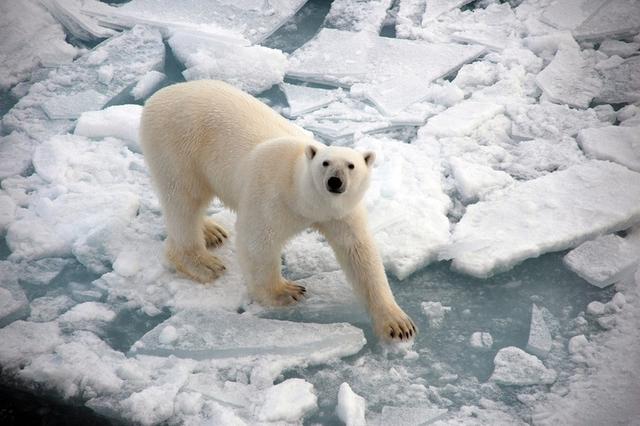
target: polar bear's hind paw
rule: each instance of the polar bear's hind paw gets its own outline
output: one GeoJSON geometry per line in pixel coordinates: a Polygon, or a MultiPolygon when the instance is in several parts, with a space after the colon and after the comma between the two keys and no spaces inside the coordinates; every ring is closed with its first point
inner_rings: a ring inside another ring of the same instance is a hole
{"type": "Polygon", "coordinates": [[[281,284],[274,289],[272,293],[272,297],[274,304],[282,306],[290,305],[298,302],[305,296],[306,292],[306,288],[302,286],[293,283],[287,280],[282,280],[281,284]]]}

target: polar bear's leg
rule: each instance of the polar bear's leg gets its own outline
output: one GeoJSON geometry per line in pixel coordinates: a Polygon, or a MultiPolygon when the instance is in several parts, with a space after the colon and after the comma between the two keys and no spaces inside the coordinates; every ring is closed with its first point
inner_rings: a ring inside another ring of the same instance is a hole
{"type": "Polygon", "coordinates": [[[210,218],[205,217],[203,226],[204,232],[205,243],[207,247],[216,247],[220,245],[224,242],[224,239],[228,238],[228,235],[224,228],[223,228],[210,218]]]}
{"type": "Polygon", "coordinates": [[[324,235],[333,249],[340,264],[347,278],[366,305],[373,322],[374,330],[379,337],[388,340],[398,339],[403,340],[410,339],[418,332],[412,321],[397,304],[389,286],[381,259],[373,239],[367,227],[366,214],[362,207],[358,207],[351,214],[344,218],[316,225],[317,229],[324,235]]]}
{"type": "Polygon", "coordinates": [[[169,192],[163,192],[163,207],[168,236],[167,241],[167,257],[174,265],[176,269],[193,279],[200,282],[210,282],[222,274],[225,268],[220,259],[208,252],[206,248],[204,235],[205,223],[204,212],[213,195],[202,193],[194,194],[194,185],[187,189],[174,188],[169,192]]]}

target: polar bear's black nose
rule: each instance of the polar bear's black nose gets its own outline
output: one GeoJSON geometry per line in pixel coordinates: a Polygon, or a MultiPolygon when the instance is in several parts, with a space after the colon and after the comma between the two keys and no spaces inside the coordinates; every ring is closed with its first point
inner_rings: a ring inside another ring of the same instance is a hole
{"type": "Polygon", "coordinates": [[[333,193],[341,193],[343,192],[342,187],[342,181],[340,178],[333,176],[328,179],[327,184],[328,190],[333,193]]]}

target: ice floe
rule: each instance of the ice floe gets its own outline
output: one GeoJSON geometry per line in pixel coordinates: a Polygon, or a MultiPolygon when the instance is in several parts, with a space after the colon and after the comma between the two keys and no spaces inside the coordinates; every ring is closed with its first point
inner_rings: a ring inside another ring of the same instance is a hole
{"type": "Polygon", "coordinates": [[[585,242],[568,253],[564,258],[564,263],[573,271],[593,285],[602,288],[613,284],[635,270],[640,259],[639,247],[616,235],[604,235],[593,240],[585,242]]]}
{"type": "Polygon", "coordinates": [[[459,158],[454,157],[449,160],[451,168],[451,172],[455,180],[456,187],[463,201],[468,203],[483,199],[486,195],[494,190],[502,188],[513,183],[514,179],[506,172],[495,170],[490,167],[479,164],[471,163],[459,158]]]}
{"type": "Polygon", "coordinates": [[[445,257],[453,258],[453,269],[479,277],[486,277],[496,272],[506,270],[523,260],[547,252],[574,247],[599,234],[624,229],[640,221],[640,175],[614,163],[593,160],[529,181],[520,183],[495,193],[490,199],[471,205],[455,228],[452,237],[453,244],[446,249],[445,257]]]}
{"type": "Polygon", "coordinates": [[[157,90],[162,83],[164,83],[167,77],[164,73],[155,70],[151,70],[141,77],[135,85],[131,90],[131,94],[134,98],[136,100],[146,99],[157,90]]]}
{"type": "Polygon", "coordinates": [[[140,119],[142,112],[142,106],[138,105],[116,105],[97,111],[89,111],[82,113],[77,121],[73,134],[90,138],[97,138],[114,137],[126,141],[130,150],[134,152],[140,152],[138,141],[138,132],[140,119]]]}
{"type": "Polygon", "coordinates": [[[517,386],[521,386],[553,383],[557,377],[557,373],[551,369],[547,369],[539,359],[533,355],[528,354],[519,348],[511,346],[499,350],[494,359],[495,368],[489,380],[490,380],[502,385],[517,386]]]}
{"type": "Polygon", "coordinates": [[[505,110],[502,105],[483,102],[465,101],[455,105],[441,113],[429,119],[422,130],[423,134],[443,137],[444,136],[463,136],[468,134],[480,125],[496,115],[501,113],[505,110]]]}
{"type": "Polygon", "coordinates": [[[284,82],[281,86],[285,94],[289,108],[287,115],[291,117],[296,117],[314,111],[323,107],[338,99],[341,95],[341,91],[337,90],[322,89],[285,83],[284,82]]]}
{"type": "Polygon", "coordinates": [[[601,91],[596,95],[596,100],[600,102],[611,103],[626,103],[637,102],[640,98],[640,56],[636,55],[626,59],[617,66],[598,71],[601,73],[604,84],[601,91]]]}
{"type": "Polygon", "coordinates": [[[600,7],[587,19],[574,29],[573,33],[576,39],[598,40],[606,37],[632,35],[637,34],[640,27],[640,4],[634,0],[609,0],[600,7]]]}
{"type": "Polygon", "coordinates": [[[581,147],[588,156],[596,159],[613,161],[623,165],[635,171],[640,172],[640,127],[620,126],[610,126],[601,128],[583,129],[578,135],[578,141],[581,147]]]}
{"type": "Polygon", "coordinates": [[[470,337],[469,342],[470,347],[477,350],[482,351],[487,351],[491,349],[493,345],[493,338],[491,334],[487,332],[478,332],[473,333],[470,337]]]}
{"type": "Polygon", "coordinates": [[[317,397],[314,391],[312,384],[298,378],[289,379],[270,388],[266,391],[263,404],[258,413],[258,419],[265,421],[274,422],[278,421],[293,422],[303,417],[306,412],[317,408],[317,397]]]}
{"type": "Polygon", "coordinates": [[[355,393],[351,388],[347,382],[340,384],[338,395],[338,403],[336,409],[336,413],[339,419],[347,426],[362,426],[366,425],[365,415],[366,403],[365,399],[361,396],[355,393]]]}
{"type": "Polygon", "coordinates": [[[532,304],[531,320],[528,339],[526,349],[530,353],[542,358],[546,357],[551,349],[552,343],[552,339],[551,334],[544,318],[543,312],[536,304],[532,304]]]}

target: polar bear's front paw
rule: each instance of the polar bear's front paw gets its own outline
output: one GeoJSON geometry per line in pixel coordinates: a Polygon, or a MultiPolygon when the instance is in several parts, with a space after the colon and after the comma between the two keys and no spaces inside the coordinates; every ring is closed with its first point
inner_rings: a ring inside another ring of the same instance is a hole
{"type": "Polygon", "coordinates": [[[261,298],[268,304],[279,306],[287,306],[296,303],[304,297],[306,292],[306,288],[302,286],[295,284],[290,281],[283,279],[281,279],[279,283],[271,288],[266,297],[261,298]]]}
{"type": "Polygon", "coordinates": [[[216,247],[222,244],[228,236],[227,232],[220,226],[215,222],[209,218],[205,218],[204,223],[204,236],[205,242],[207,247],[216,247]]]}
{"type": "Polygon", "coordinates": [[[212,281],[219,277],[226,269],[220,259],[204,250],[203,251],[194,253],[184,252],[178,255],[172,253],[168,256],[178,271],[201,283],[207,283],[212,281]]]}
{"type": "Polygon", "coordinates": [[[401,340],[401,341],[413,339],[418,332],[417,328],[411,319],[398,307],[390,310],[374,319],[376,334],[383,339],[388,341],[401,340]]]}

